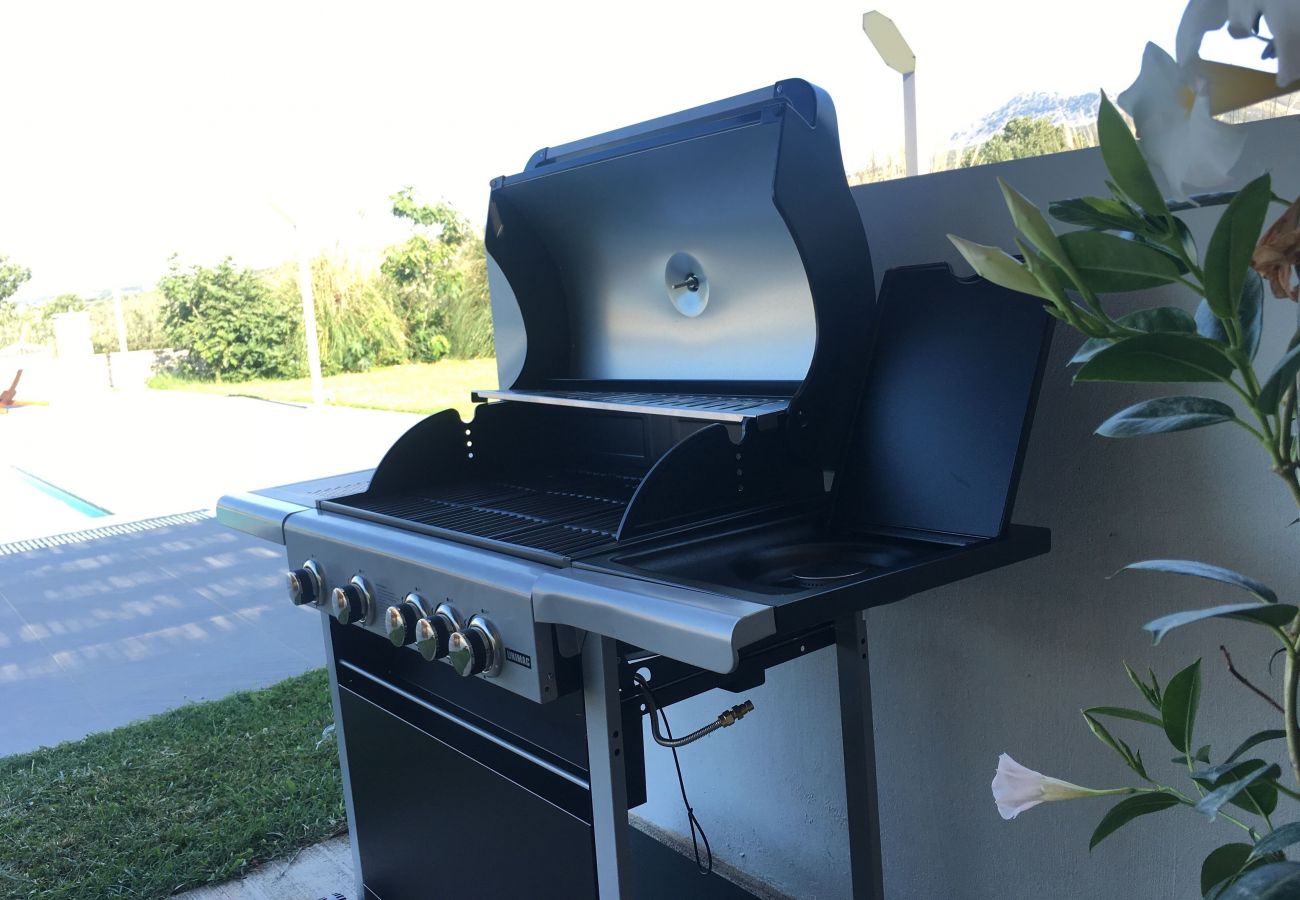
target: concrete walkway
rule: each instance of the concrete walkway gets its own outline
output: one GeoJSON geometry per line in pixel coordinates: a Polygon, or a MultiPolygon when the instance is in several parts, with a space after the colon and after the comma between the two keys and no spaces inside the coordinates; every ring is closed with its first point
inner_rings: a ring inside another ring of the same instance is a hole
{"type": "Polygon", "coordinates": [[[249,872],[244,878],[193,890],[177,895],[177,900],[317,900],[361,900],[355,897],[352,878],[352,860],[347,836],[332,839],[305,849],[294,857],[265,864],[249,872]]]}
{"type": "Polygon", "coordinates": [[[220,698],[234,691],[261,687],[324,664],[318,612],[293,609],[284,590],[282,549],[229,531],[206,516],[197,521],[166,525],[147,521],[124,534],[84,540],[75,535],[56,545],[0,556],[0,757],[113,728],[194,701],[220,698]]]}
{"type": "Polygon", "coordinates": [[[371,467],[418,416],[333,407],[318,410],[259,401],[169,392],[102,393],[83,403],[19,408],[0,420],[0,513],[0,756],[77,738],[188,703],[264,686],[324,663],[318,613],[292,608],[283,589],[283,549],[230,531],[200,513],[189,521],[146,519],[213,507],[220,494],[371,467]],[[12,476],[19,469],[58,489],[115,513],[95,519],[12,476]],[[18,549],[10,542],[69,531],[81,534],[31,549],[18,549]],[[97,536],[83,532],[113,525],[97,536]]]}

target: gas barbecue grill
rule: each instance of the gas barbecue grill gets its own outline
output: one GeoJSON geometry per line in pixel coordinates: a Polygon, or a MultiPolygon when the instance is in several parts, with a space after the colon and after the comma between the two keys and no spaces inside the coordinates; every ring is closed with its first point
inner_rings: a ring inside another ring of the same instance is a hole
{"type": "Polygon", "coordinates": [[[322,611],[358,883],[363,897],[394,900],[440,896],[593,898],[750,896],[628,828],[627,811],[645,800],[642,682],[660,708],[717,687],[740,692],[762,683],[766,669],[821,647],[837,644],[854,897],[882,896],[863,609],[1046,552],[1047,530],[1008,523],[1051,327],[1039,305],[980,280],[958,280],[945,265],[889,270],[878,299],[862,224],[843,175],[833,109],[823,91],[797,80],[535,154],[521,173],[492,181],[486,236],[501,389],[480,391],[471,423],[450,410],[426,418],[397,441],[373,471],[222,498],[218,510],[226,524],[287,546],[292,602],[322,611]]]}

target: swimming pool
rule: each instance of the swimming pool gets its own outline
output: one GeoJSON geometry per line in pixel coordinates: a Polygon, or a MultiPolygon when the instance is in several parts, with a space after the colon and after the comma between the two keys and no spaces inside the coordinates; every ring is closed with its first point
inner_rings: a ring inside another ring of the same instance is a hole
{"type": "Polygon", "coordinates": [[[11,466],[0,464],[0,542],[18,540],[82,529],[95,520],[111,516],[111,511],[60,488],[27,471],[11,466]]]}
{"type": "Polygon", "coordinates": [[[11,467],[20,480],[44,494],[66,505],[84,516],[94,518],[111,515],[111,511],[83,499],[31,473],[17,467],[11,467]]]}

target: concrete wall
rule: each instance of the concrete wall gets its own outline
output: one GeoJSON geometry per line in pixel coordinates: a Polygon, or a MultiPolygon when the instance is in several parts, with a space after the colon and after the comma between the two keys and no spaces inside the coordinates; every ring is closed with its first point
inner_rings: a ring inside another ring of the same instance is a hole
{"type": "MultiPolygon", "coordinates": [[[[1070,386],[1066,363],[1080,340],[1060,329],[1049,365],[1014,519],[1053,528],[1055,549],[1049,556],[868,612],[887,897],[891,899],[1197,897],[1200,860],[1216,845],[1239,839],[1240,831],[1182,808],[1137,821],[1088,854],[1088,838],[1108,800],[1045,804],[1008,823],[997,817],[989,788],[1000,751],[1035,769],[1098,788],[1133,783],[1127,769],[1089,734],[1077,710],[1088,705],[1141,705],[1122,670],[1121,661],[1168,676],[1200,656],[1206,672],[1198,743],[1211,742],[1219,759],[1249,733],[1278,725],[1276,714],[1228,676],[1217,646],[1226,642],[1239,668],[1262,684],[1277,688],[1265,669],[1272,639],[1243,623],[1204,625],[1177,631],[1154,649],[1139,626],[1160,614],[1240,597],[1170,576],[1127,574],[1109,582],[1105,578],[1127,562],[1163,556],[1205,559],[1255,574],[1286,596],[1296,587],[1294,509],[1251,438],[1229,426],[1127,442],[1093,437],[1093,428],[1115,410],[1148,395],[1183,392],[1103,385],[1070,386]]],[[[833,655],[829,649],[772,671],[767,684],[751,694],[757,711],[741,723],[681,752],[691,799],[719,857],[799,898],[847,897],[845,817],[833,655]]],[[[1004,176],[1035,202],[1100,192],[1104,169],[1095,149],[856,188],[878,276],[891,266],[945,260],[966,271],[944,233],[1009,247],[1012,235],[994,176],[1004,176]]],[[[1282,196],[1300,193],[1299,118],[1252,124],[1242,174],[1271,169],[1282,196]]],[[[679,833],[687,830],[669,754],[646,740],[652,800],[637,812],[679,833]]],[[[1295,306],[1269,298],[1261,360],[1275,361],[1295,326],[1295,306]]],[[[736,698],[715,692],[671,708],[673,727],[683,733],[711,719],[736,698]]],[[[1142,749],[1154,773],[1177,780],[1164,737],[1144,725],[1116,729],[1142,749]]],[[[1132,300],[1192,306],[1184,291],[1161,289],[1132,300]]],[[[1187,216],[1204,248],[1213,214],[1187,216]]],[[[1293,803],[1278,812],[1279,822],[1296,818],[1293,803]]]]}
{"type": "Polygon", "coordinates": [[[125,353],[105,353],[58,357],[49,352],[6,356],[0,356],[0,391],[8,387],[16,370],[23,369],[17,396],[18,401],[48,402],[109,389],[143,389],[161,361],[165,362],[179,351],[165,350],[138,350],[125,353]]]}

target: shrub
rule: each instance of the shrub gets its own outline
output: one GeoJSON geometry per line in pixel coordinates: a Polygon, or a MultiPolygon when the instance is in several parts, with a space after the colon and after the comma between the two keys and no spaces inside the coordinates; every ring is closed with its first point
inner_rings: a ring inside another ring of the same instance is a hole
{"type": "Polygon", "coordinates": [[[237,268],[229,256],[214,268],[196,266],[182,272],[173,257],[170,271],[158,284],[164,298],[163,329],[173,346],[190,350],[189,360],[195,376],[240,381],[263,377],[295,377],[303,374],[303,346],[297,305],[281,292],[269,290],[264,280],[253,270],[237,268]]]}
{"type": "Polygon", "coordinates": [[[475,358],[492,356],[494,352],[493,329],[487,275],[485,247],[481,238],[475,236],[460,248],[455,260],[456,286],[447,296],[447,333],[452,355],[458,358],[475,358]]]}
{"type": "Polygon", "coordinates": [[[448,203],[421,204],[414,200],[410,187],[392,195],[394,216],[411,221],[418,231],[401,244],[388,249],[381,269],[392,285],[395,310],[406,328],[413,361],[435,361],[447,352],[462,358],[486,355],[492,353],[491,318],[483,243],[467,220],[448,203]]]}
{"type": "MultiPolygon", "coordinates": [[[[322,254],[311,262],[313,294],[322,371],[325,375],[364,371],[372,367],[402,364],[409,359],[408,340],[384,278],[377,273],[368,273],[344,258],[322,254]]],[[[286,264],[269,275],[273,290],[282,296],[285,304],[297,310],[301,302],[297,279],[297,264],[286,264]]]]}

